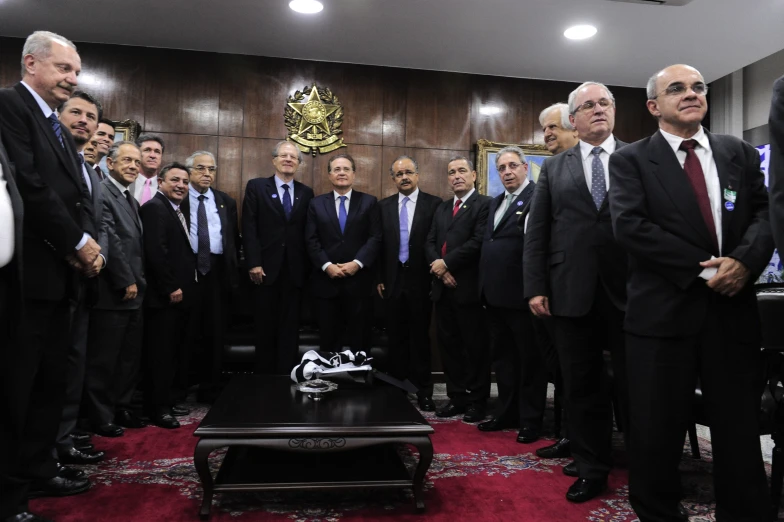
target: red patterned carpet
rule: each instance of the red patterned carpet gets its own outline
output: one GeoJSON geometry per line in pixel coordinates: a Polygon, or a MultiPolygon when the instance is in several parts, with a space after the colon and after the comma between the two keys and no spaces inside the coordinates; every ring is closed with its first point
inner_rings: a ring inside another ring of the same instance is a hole
{"type": "MultiPolygon", "coordinates": [[[[551,442],[545,439],[529,446],[515,443],[516,431],[481,433],[473,425],[457,420],[442,420],[425,413],[435,430],[432,438],[435,455],[426,480],[426,515],[414,514],[410,491],[368,491],[317,493],[297,493],[215,494],[211,520],[325,522],[392,520],[397,521],[497,521],[506,520],[576,522],[629,522],[637,520],[627,501],[627,476],[620,438],[616,439],[616,461],[618,466],[610,476],[608,493],[583,505],[570,504],[563,496],[573,480],[560,472],[567,459],[544,460],[535,456],[534,450],[551,442]]],[[[197,520],[202,490],[191,459],[197,439],[192,434],[207,409],[201,405],[191,405],[196,407],[179,430],[168,431],[155,427],[128,431],[125,436],[115,439],[93,437],[96,448],[106,451],[107,459],[98,465],[84,467],[94,484],[88,493],[72,497],[31,501],[32,511],[61,522],[90,520],[105,521],[166,521],[197,520]]],[[[701,440],[702,461],[684,456],[682,467],[685,495],[684,504],[692,515],[691,522],[713,522],[710,451],[709,442],[701,440]]],[[[216,471],[223,455],[215,453],[210,461],[216,471]]],[[[414,463],[414,457],[408,453],[406,459],[414,463]]]]}

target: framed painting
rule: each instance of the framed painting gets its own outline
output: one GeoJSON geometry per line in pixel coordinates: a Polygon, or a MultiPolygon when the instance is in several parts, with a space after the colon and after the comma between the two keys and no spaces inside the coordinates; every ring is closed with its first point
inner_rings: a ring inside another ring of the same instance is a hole
{"type": "Polygon", "coordinates": [[[528,164],[528,177],[536,183],[543,160],[552,155],[544,145],[502,143],[479,139],[476,146],[476,153],[477,185],[479,193],[494,197],[502,193],[504,189],[495,166],[495,162],[498,151],[507,146],[516,146],[522,149],[525,154],[528,164]]]}
{"type": "Polygon", "coordinates": [[[139,135],[141,130],[140,124],[134,120],[130,120],[119,121],[115,121],[115,142],[122,141],[135,141],[139,135]]]}

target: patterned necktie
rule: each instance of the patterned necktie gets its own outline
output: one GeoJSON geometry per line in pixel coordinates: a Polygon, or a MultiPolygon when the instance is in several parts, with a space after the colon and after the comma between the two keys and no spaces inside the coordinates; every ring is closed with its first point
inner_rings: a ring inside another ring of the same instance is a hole
{"type": "Polygon", "coordinates": [[[291,215],[292,207],[291,194],[289,190],[290,188],[288,184],[283,184],[282,187],[284,190],[284,194],[282,200],[283,208],[286,219],[289,220],[291,215]]]}
{"type": "MultiPolygon", "coordinates": [[[[454,205],[452,214],[453,220],[456,215],[462,203],[461,199],[457,199],[454,205]]],[[[445,241],[442,246],[441,252],[442,258],[446,255],[447,246],[446,241],[445,241]]]]}
{"type": "Polygon", "coordinates": [[[339,196],[340,201],[339,214],[339,222],[341,233],[343,233],[345,228],[347,217],[347,213],[345,203],[347,196],[339,196]]]}
{"type": "Polygon", "coordinates": [[[62,135],[62,130],[61,125],[58,119],[54,113],[51,113],[48,119],[54,131],[56,136],[60,142],[61,145],[64,149],[64,143],[62,135]]]}
{"type": "Polygon", "coordinates": [[[143,205],[152,198],[151,189],[151,178],[146,178],[144,185],[140,202],[141,205],[143,205]]]}
{"type": "Polygon", "coordinates": [[[210,241],[206,210],[206,206],[204,202],[207,196],[199,195],[198,198],[199,202],[197,212],[197,268],[200,274],[205,275],[210,271],[210,241]]]}
{"type": "Polygon", "coordinates": [[[105,176],[101,169],[99,165],[96,165],[92,167],[96,173],[101,181],[105,179],[105,176]]]}
{"type": "Polygon", "coordinates": [[[514,194],[507,194],[504,199],[504,201],[502,205],[502,209],[496,213],[494,225],[494,230],[496,229],[503,218],[512,202],[515,197],[514,194]]]}
{"type": "Polygon", "coordinates": [[[409,221],[407,207],[407,203],[411,200],[407,196],[403,198],[399,218],[400,245],[399,248],[399,261],[402,263],[407,263],[409,256],[409,236],[408,225],[409,221]]]}
{"type": "Polygon", "coordinates": [[[599,210],[605,198],[607,191],[605,176],[605,171],[601,160],[600,155],[603,150],[602,147],[594,147],[590,153],[593,154],[592,167],[592,175],[591,194],[597,210],[599,210]]]}
{"type": "Polygon", "coordinates": [[[697,144],[697,140],[684,140],[680,145],[679,149],[686,152],[686,159],[684,165],[684,170],[695,193],[700,211],[710,234],[717,253],[719,249],[715,223],[712,212],[704,174],[701,164],[694,150],[697,144]]]}
{"type": "Polygon", "coordinates": [[[180,221],[187,238],[189,239],[189,235],[187,223],[184,216],[179,207],[175,210],[175,212],[180,221]]]}

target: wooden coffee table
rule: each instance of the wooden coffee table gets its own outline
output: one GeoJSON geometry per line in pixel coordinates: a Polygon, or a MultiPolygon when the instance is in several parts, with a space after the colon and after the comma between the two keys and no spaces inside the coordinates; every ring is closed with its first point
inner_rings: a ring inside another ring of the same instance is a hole
{"type": "Polygon", "coordinates": [[[205,493],[199,514],[203,520],[209,517],[213,494],[217,491],[316,490],[346,488],[412,488],[417,511],[424,511],[424,477],[432,461],[433,451],[429,436],[434,430],[400,390],[390,386],[339,388],[317,402],[296,390],[288,377],[243,375],[232,380],[194,432],[199,439],[193,458],[205,493]],[[420,458],[413,475],[406,469],[397,451],[400,443],[417,447],[420,458]],[[208,466],[208,457],[213,451],[225,447],[229,449],[214,480],[208,466]]]}

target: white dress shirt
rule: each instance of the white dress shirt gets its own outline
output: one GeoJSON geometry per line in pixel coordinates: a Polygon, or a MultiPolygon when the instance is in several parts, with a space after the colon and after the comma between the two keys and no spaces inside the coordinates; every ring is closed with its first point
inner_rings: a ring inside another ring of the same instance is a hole
{"type": "Polygon", "coordinates": [[[11,199],[7,187],[7,182],[4,176],[2,166],[0,166],[0,267],[6,266],[13,259],[15,243],[14,224],[14,217],[11,199]]]}
{"type": "Polygon", "coordinates": [[[285,189],[282,188],[283,184],[287,184],[289,187],[289,192],[293,208],[294,196],[294,180],[287,182],[285,182],[275,174],[274,179],[276,184],[278,195],[282,204],[285,192],[285,189]]]}
{"type": "MultiPolygon", "coordinates": [[[[339,221],[341,199],[340,201],[341,195],[333,190],[333,196],[335,203],[335,207],[337,215],[339,221]]],[[[351,189],[343,196],[347,196],[344,204],[346,212],[347,218],[350,205],[351,197],[353,193],[353,189],[351,189]]],[[[321,266],[322,271],[326,271],[327,267],[332,264],[332,262],[328,262],[321,266]]],[[[352,260],[359,265],[360,269],[364,268],[364,264],[357,259],[352,260]]]]}
{"type": "Polygon", "coordinates": [[[523,182],[521,186],[511,194],[506,190],[504,194],[504,198],[499,206],[496,211],[493,218],[494,219],[493,224],[504,215],[508,209],[507,200],[511,205],[511,201],[515,201],[526,187],[530,180],[526,177],[523,182]],[[513,198],[509,198],[510,195],[514,196],[513,198]]]}
{"type": "Polygon", "coordinates": [[[141,204],[141,200],[144,189],[145,184],[148,179],[150,180],[150,199],[152,199],[155,195],[158,190],[158,177],[154,176],[151,178],[147,178],[140,172],[132,185],[132,189],[134,198],[141,204]]]}
{"type": "MultiPolygon", "coordinates": [[[[720,253],[721,253],[723,240],[722,235],[722,210],[721,187],[717,169],[708,138],[701,126],[697,133],[690,138],[695,140],[698,145],[694,150],[702,168],[711,208],[720,253]]],[[[662,135],[672,148],[681,166],[684,166],[687,155],[686,151],[681,151],[680,146],[684,139],[659,129],[662,135]]],[[[706,280],[712,278],[717,272],[717,268],[706,268],[698,275],[706,280]]],[[[716,258],[712,255],[711,259],[716,258]]]]}
{"type": "MultiPolygon", "coordinates": [[[[36,101],[44,116],[47,120],[55,111],[50,107],[46,103],[29,85],[22,81],[21,83],[30,93],[36,101]]],[[[78,244],[75,246],[75,250],[80,250],[87,242],[91,237],[88,233],[83,233],[82,237],[78,244]]],[[[84,170],[82,175],[85,175],[84,170]]],[[[89,188],[89,182],[88,185],[89,188]]]]}
{"type": "Polygon", "coordinates": [[[416,203],[418,198],[419,193],[419,189],[417,187],[409,196],[399,193],[398,204],[398,215],[402,211],[404,198],[408,197],[409,200],[406,205],[408,220],[407,226],[409,237],[411,232],[413,219],[416,207],[416,203]]]}
{"type": "MultiPolygon", "coordinates": [[[[599,157],[604,169],[605,181],[605,185],[608,191],[610,187],[609,168],[609,156],[615,152],[616,146],[615,137],[611,134],[604,142],[599,145],[603,150],[599,155],[599,157]]],[[[580,149],[584,172],[589,192],[592,185],[592,170],[593,156],[592,151],[595,146],[580,140],[580,149]]]]}
{"type": "MultiPolygon", "coordinates": [[[[218,255],[223,254],[222,227],[218,210],[213,191],[209,188],[205,194],[204,204],[206,213],[210,244],[210,253],[218,255]]],[[[190,228],[190,241],[193,251],[198,254],[198,216],[199,196],[202,195],[189,184],[190,228]]]]}

